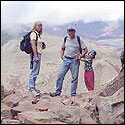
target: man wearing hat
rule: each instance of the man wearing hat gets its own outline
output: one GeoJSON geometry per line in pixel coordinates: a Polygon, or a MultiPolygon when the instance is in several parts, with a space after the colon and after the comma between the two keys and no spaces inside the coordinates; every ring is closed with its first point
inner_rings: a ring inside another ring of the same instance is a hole
{"type": "Polygon", "coordinates": [[[65,43],[64,40],[61,48],[61,57],[63,61],[59,71],[56,83],[56,92],[54,93],[50,93],[50,96],[54,97],[55,96],[59,96],[61,93],[63,82],[65,76],[69,69],[70,69],[72,77],[71,86],[71,96],[76,96],[77,85],[78,81],[78,76],[79,70],[80,60],[88,51],[88,50],[85,44],[81,38],[80,39],[80,45],[79,44],[77,37],[75,34],[76,32],[75,28],[73,26],[69,26],[67,29],[68,37],[67,36],[65,43]],[[80,53],[79,45],[80,46],[81,44],[81,46],[82,52],[80,53]]]}

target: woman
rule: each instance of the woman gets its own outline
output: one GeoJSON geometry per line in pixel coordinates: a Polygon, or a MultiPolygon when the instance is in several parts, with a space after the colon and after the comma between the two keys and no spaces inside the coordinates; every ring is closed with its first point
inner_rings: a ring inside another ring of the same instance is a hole
{"type": "Polygon", "coordinates": [[[36,95],[39,95],[40,93],[40,91],[35,88],[35,82],[37,77],[39,73],[41,60],[42,50],[46,48],[45,44],[43,47],[42,44],[41,38],[42,34],[42,23],[39,21],[35,22],[35,23],[32,29],[32,33],[30,35],[31,42],[30,40],[32,47],[33,51],[34,52],[30,54],[31,58],[33,53],[33,64],[29,78],[29,91],[36,95]]]}

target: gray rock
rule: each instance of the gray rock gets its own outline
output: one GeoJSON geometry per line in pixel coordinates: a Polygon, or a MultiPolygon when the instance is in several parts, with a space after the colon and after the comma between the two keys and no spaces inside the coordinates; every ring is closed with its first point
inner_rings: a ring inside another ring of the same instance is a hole
{"type": "Polygon", "coordinates": [[[90,123],[91,124],[95,124],[96,122],[89,116],[91,116],[91,112],[83,108],[76,106],[78,107],[74,106],[66,106],[66,107],[61,109],[57,112],[56,113],[60,118],[60,120],[68,124],[86,124],[90,123]]]}
{"type": "Polygon", "coordinates": [[[104,124],[110,124],[121,123],[121,125],[124,121],[123,115],[124,113],[124,87],[123,87],[120,89],[115,93],[111,96],[104,97],[100,96],[97,97],[91,101],[91,104],[93,104],[97,105],[99,112],[100,121],[104,124]]]}
{"type": "Polygon", "coordinates": [[[18,116],[19,120],[23,123],[25,123],[26,119],[34,120],[42,123],[51,122],[55,121],[59,121],[59,117],[55,114],[51,112],[47,111],[48,112],[39,112],[33,111],[29,111],[27,112],[23,112],[18,114],[18,116]]]}
{"type": "Polygon", "coordinates": [[[124,87],[124,69],[123,71],[119,73],[119,75],[114,78],[103,90],[99,93],[99,96],[104,96],[104,97],[113,95],[116,91],[117,91],[122,87],[124,87]]]}
{"type": "Polygon", "coordinates": [[[12,114],[11,113],[11,108],[6,105],[2,103],[1,104],[1,116],[7,118],[11,118],[9,119],[13,118],[12,114]]]}
{"type": "Polygon", "coordinates": [[[10,119],[3,119],[1,123],[2,124],[20,124],[22,123],[18,120],[10,119]]]}
{"type": "Polygon", "coordinates": [[[2,100],[3,103],[12,108],[13,107],[17,106],[19,102],[23,100],[23,96],[20,94],[12,94],[8,96],[2,100]]]}

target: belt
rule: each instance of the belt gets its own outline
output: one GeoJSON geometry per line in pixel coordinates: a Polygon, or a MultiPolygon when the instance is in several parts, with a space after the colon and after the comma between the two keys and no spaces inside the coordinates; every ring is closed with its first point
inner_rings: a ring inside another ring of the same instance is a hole
{"type": "Polygon", "coordinates": [[[65,58],[70,59],[75,59],[71,57],[66,57],[65,55],[65,58]]]}

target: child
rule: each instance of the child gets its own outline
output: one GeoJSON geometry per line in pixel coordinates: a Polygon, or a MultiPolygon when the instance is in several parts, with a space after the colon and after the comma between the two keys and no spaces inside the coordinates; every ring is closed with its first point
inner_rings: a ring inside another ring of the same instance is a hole
{"type": "Polygon", "coordinates": [[[89,91],[95,90],[94,89],[94,73],[92,65],[93,59],[95,58],[96,52],[95,50],[92,50],[88,52],[88,56],[87,54],[84,58],[80,58],[82,59],[80,60],[85,62],[85,68],[84,66],[85,71],[84,76],[85,83],[88,90],[89,91]]]}

